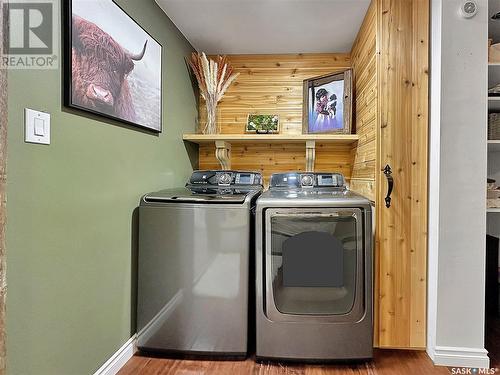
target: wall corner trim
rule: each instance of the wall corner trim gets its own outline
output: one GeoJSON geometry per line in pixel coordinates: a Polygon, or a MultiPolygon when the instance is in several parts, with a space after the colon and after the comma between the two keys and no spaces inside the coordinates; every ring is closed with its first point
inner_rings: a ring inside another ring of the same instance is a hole
{"type": "Polygon", "coordinates": [[[136,344],[137,340],[137,336],[135,333],[131,338],[110,357],[93,375],[114,375],[118,373],[118,372],[135,353],[137,350],[136,344]]]}
{"type": "Polygon", "coordinates": [[[435,365],[453,367],[489,368],[490,362],[487,350],[483,348],[450,347],[446,346],[437,346],[434,348],[428,348],[427,353],[434,363],[435,365]]]}

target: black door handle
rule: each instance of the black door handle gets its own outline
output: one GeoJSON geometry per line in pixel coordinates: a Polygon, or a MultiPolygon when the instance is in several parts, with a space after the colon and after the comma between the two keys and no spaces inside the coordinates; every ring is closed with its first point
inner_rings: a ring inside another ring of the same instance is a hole
{"type": "Polygon", "coordinates": [[[387,179],[388,185],[388,189],[387,194],[385,198],[385,204],[388,209],[391,205],[391,198],[390,196],[393,190],[394,182],[394,180],[392,176],[392,172],[391,167],[387,164],[384,169],[383,172],[387,179]]]}

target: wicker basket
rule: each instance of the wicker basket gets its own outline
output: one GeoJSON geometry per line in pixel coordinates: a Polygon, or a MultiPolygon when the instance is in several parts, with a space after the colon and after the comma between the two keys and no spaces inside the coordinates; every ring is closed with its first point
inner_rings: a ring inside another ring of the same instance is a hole
{"type": "Polygon", "coordinates": [[[487,199],[487,208],[500,208],[500,199],[487,199]]]}
{"type": "Polygon", "coordinates": [[[500,113],[491,113],[490,115],[489,113],[488,128],[488,140],[500,140],[500,113]]]}

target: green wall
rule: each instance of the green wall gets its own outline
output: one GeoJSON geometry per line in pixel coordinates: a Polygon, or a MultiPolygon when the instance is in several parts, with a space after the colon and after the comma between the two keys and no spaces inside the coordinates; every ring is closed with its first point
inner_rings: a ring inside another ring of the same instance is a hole
{"type": "Polygon", "coordinates": [[[134,248],[133,213],[142,193],[184,184],[192,169],[188,153],[181,139],[182,133],[195,130],[196,102],[184,59],[193,49],[153,0],[120,0],[119,4],[163,45],[163,132],[158,136],[63,110],[61,94],[61,71],[9,71],[9,100],[7,238],[8,263],[7,329],[8,375],[68,375],[93,373],[131,336],[134,293],[132,272],[134,248]],[[24,143],[23,112],[25,107],[51,112],[51,146],[24,143]]]}

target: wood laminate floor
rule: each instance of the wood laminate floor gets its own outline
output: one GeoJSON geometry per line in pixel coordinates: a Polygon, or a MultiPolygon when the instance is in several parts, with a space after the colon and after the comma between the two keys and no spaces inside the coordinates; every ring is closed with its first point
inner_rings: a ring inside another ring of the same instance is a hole
{"type": "Polygon", "coordinates": [[[132,357],[117,375],[164,375],[168,374],[191,375],[234,375],[241,374],[264,375],[324,375],[329,374],[333,375],[342,374],[371,375],[449,375],[450,371],[445,367],[434,366],[432,362],[424,351],[394,350],[376,350],[374,358],[371,362],[352,364],[316,365],[285,364],[281,363],[263,364],[255,363],[252,358],[245,361],[210,361],[155,358],[136,356],[132,357]]]}

